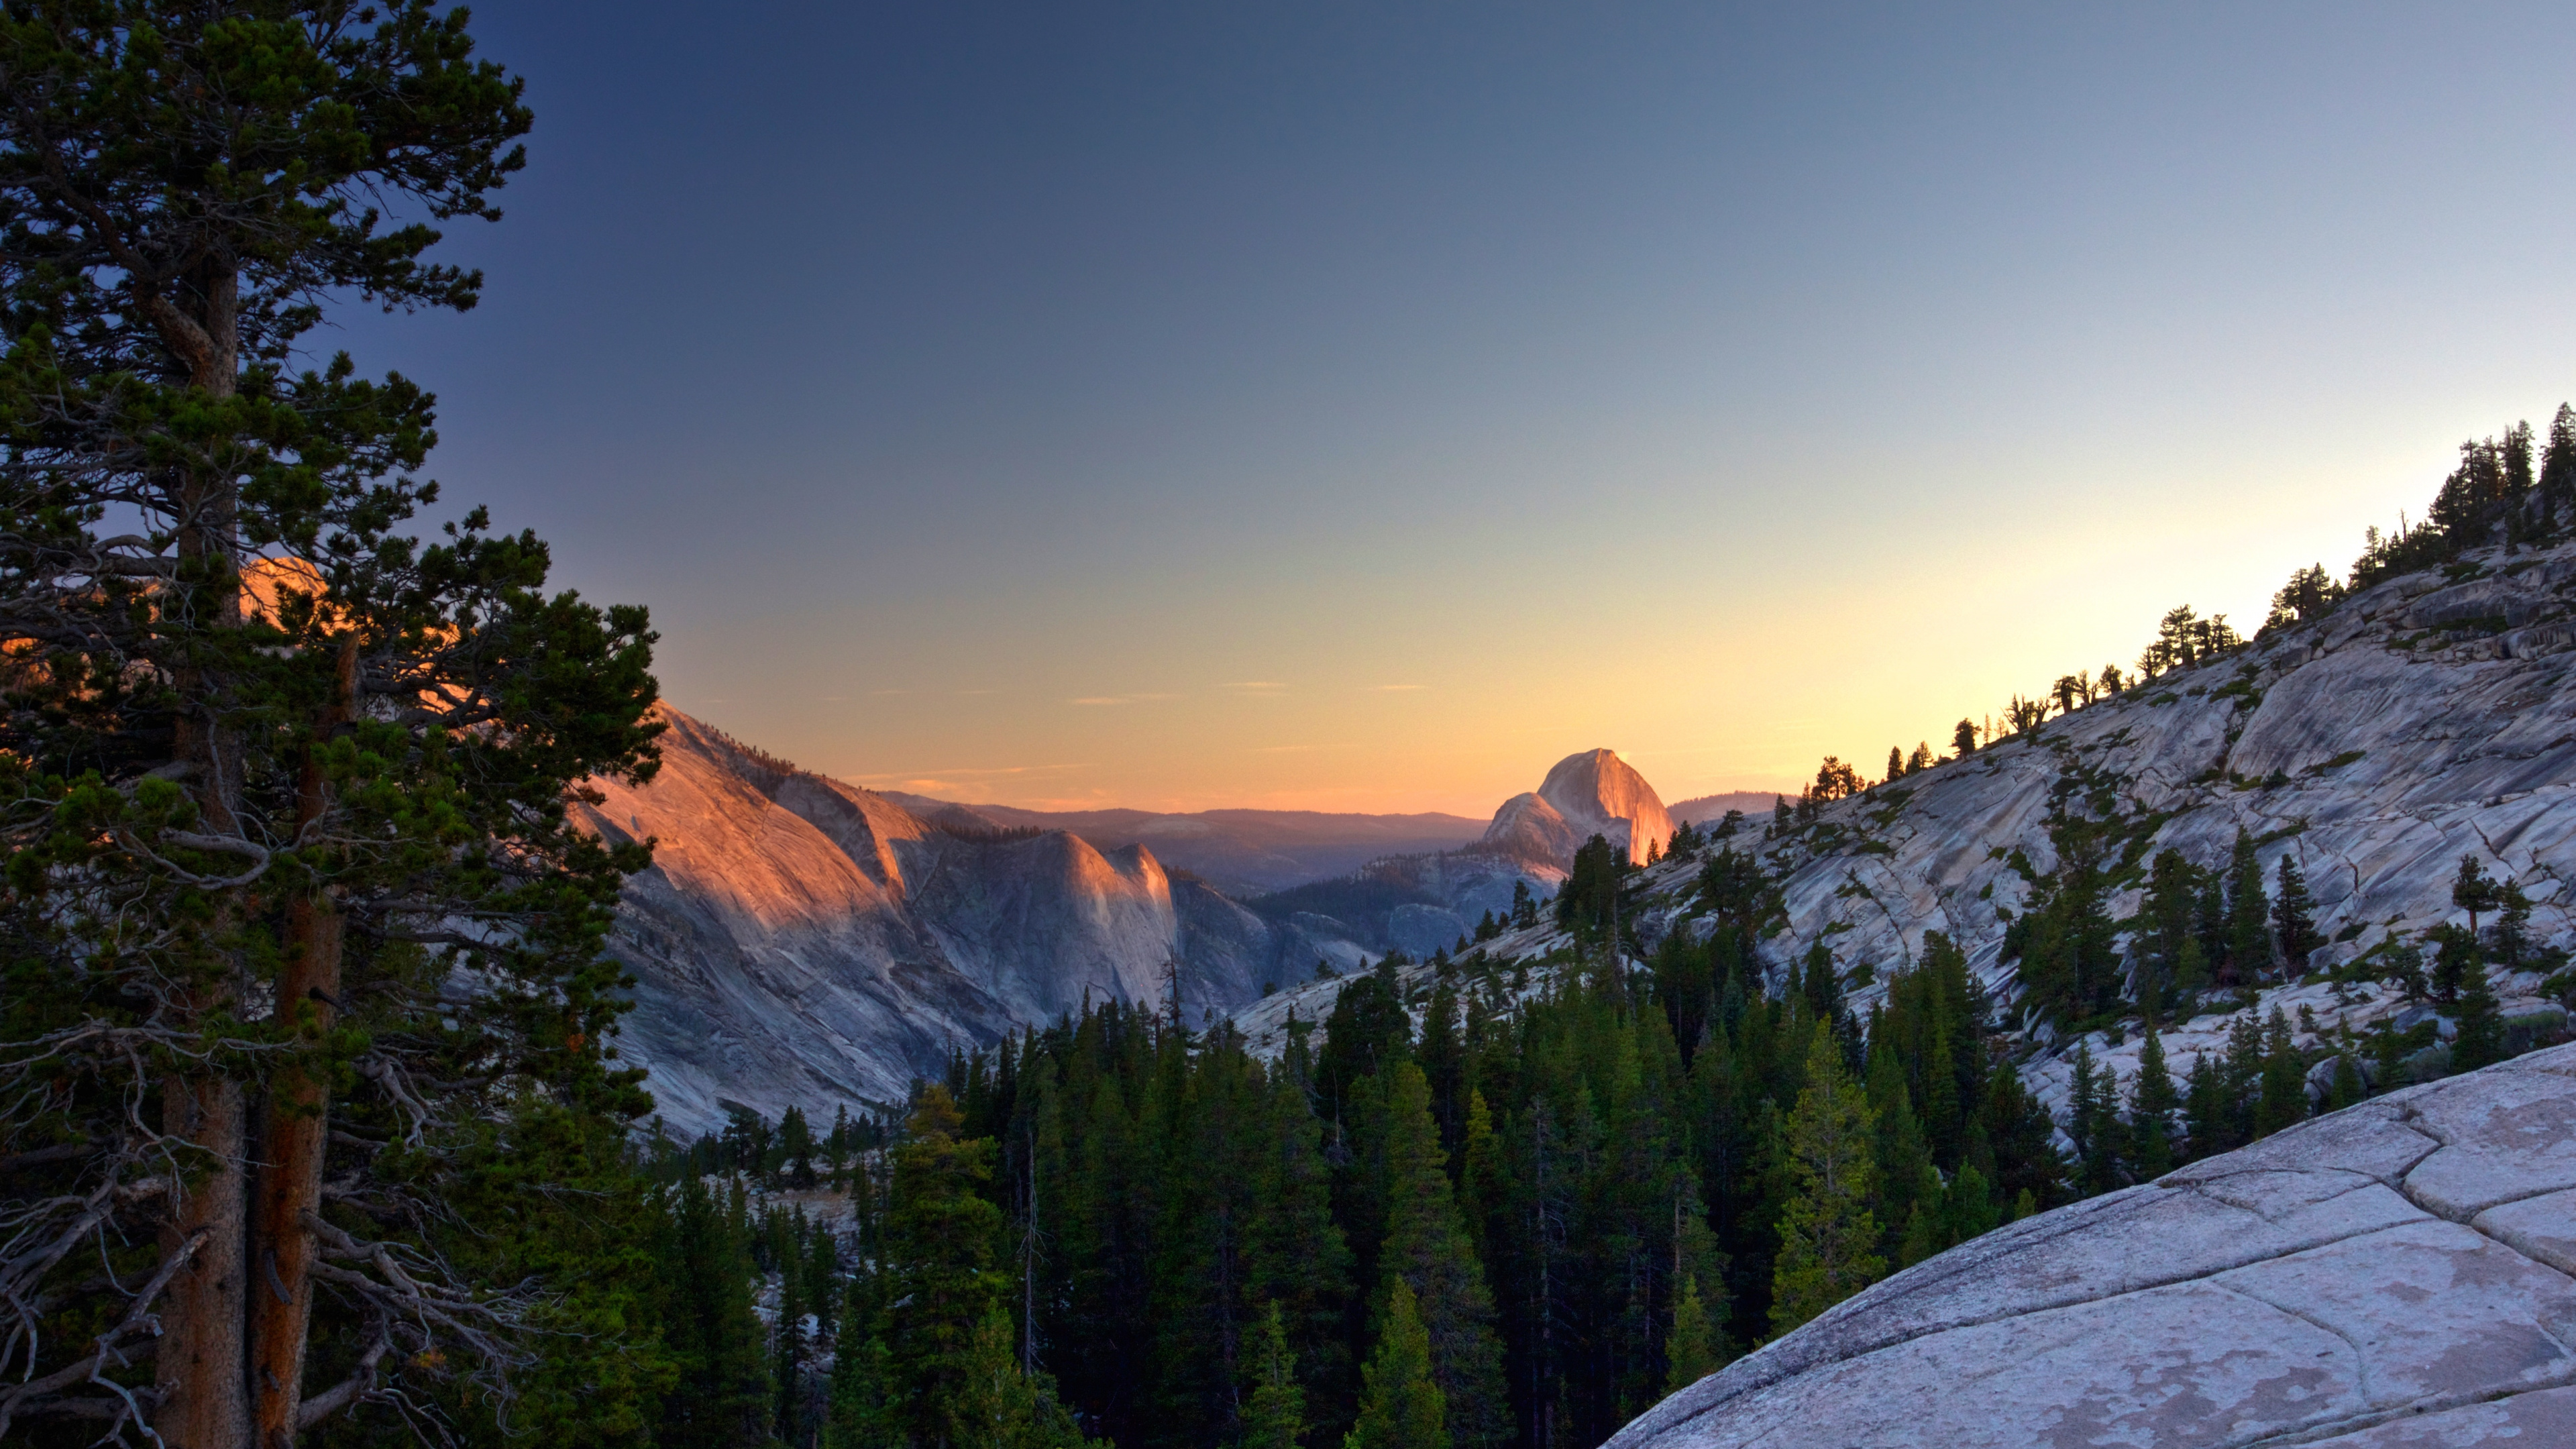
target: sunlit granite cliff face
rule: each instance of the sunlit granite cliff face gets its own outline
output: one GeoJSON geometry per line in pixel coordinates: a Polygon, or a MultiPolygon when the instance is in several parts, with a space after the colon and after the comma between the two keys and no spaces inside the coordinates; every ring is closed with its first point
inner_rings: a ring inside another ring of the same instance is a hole
{"type": "Polygon", "coordinates": [[[1551,769],[1538,791],[1513,797],[1499,809],[1483,840],[1484,847],[1519,859],[1563,866],[1590,835],[1601,834],[1640,864],[1669,841],[1675,824],[1650,784],[1611,750],[1595,749],[1567,757],[1551,769]]]}
{"type": "Polygon", "coordinates": [[[782,766],[673,711],[658,778],[642,788],[609,786],[588,822],[605,836],[657,840],[655,866],[629,883],[611,948],[639,981],[619,1045],[625,1060],[651,1068],[650,1087],[669,1122],[690,1130],[720,1122],[727,1100],[775,1115],[787,1106],[899,1101],[915,1073],[937,1071],[951,1048],[971,1048],[1102,999],[1167,1001],[1175,962],[1185,1012],[1224,1011],[1259,997],[1263,982],[1286,970],[1301,980],[1327,951],[1292,925],[1268,923],[1190,877],[1168,873],[1142,845],[1104,853],[1067,832],[969,832],[932,825],[881,795],[782,766]]]}

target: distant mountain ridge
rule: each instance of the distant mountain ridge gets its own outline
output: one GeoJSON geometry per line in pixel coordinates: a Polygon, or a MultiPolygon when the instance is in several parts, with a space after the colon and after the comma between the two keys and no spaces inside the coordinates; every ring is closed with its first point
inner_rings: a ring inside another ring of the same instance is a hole
{"type": "Polygon", "coordinates": [[[1767,816],[1785,792],[1761,791],[1733,791],[1702,796],[1668,805],[1667,811],[1676,822],[1703,825],[1719,821],[1731,810],[1756,818],[1767,816]]]}
{"type": "Polygon", "coordinates": [[[1194,1018],[1228,1013],[1329,967],[1347,973],[1392,950],[1423,957],[1472,933],[1484,913],[1508,914],[1518,887],[1549,894],[1581,840],[1603,832],[1644,851],[1670,838],[1671,822],[1649,784],[1606,749],[1570,756],[1486,826],[1455,816],[1370,816],[1264,811],[1048,813],[876,792],[813,774],[667,707],[661,773],[645,787],[606,782],[584,821],[604,837],[656,841],[655,865],[628,882],[609,948],[637,980],[618,1049],[647,1069],[664,1118],[683,1132],[720,1125],[731,1103],[775,1116],[787,1106],[899,1102],[914,1076],[940,1072],[951,1054],[1078,1010],[1084,1000],[1169,1001],[1194,1018]],[[1326,869],[1240,902],[1203,876],[1279,879],[1308,861],[1326,869]]]}
{"type": "Polygon", "coordinates": [[[1246,896],[1349,873],[1380,857],[1457,848],[1478,839],[1484,825],[1472,818],[1435,813],[1387,815],[1246,809],[1219,809],[1187,813],[1121,809],[1041,811],[991,804],[968,804],[897,791],[880,793],[928,820],[972,821],[998,828],[1067,831],[1104,850],[1147,844],[1166,866],[1188,870],[1231,895],[1246,896]]]}
{"type": "Polygon", "coordinates": [[[655,840],[655,865],[628,882],[609,948],[638,982],[618,1047],[624,1059],[647,1067],[663,1116],[682,1130],[720,1125],[727,1102],[777,1115],[789,1104],[899,1102],[916,1074],[938,1071],[950,1051],[988,1045],[1007,1032],[1078,1010],[1084,999],[1165,1000],[1177,988],[1185,1010],[1222,1012],[1259,997],[1269,980],[1306,980],[1320,959],[1355,968],[1367,955],[1335,932],[1261,918],[1189,874],[1170,871],[1141,843],[1105,852],[1067,831],[974,833],[926,820],[892,798],[799,770],[670,709],[660,774],[644,787],[605,782],[583,820],[603,837],[655,840]]]}

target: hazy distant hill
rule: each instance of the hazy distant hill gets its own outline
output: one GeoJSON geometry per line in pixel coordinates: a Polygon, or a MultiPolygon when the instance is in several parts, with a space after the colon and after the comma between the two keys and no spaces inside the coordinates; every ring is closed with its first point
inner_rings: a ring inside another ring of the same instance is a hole
{"type": "Polygon", "coordinates": [[[1450,849],[1478,839],[1486,826],[1477,820],[1439,813],[1383,815],[1232,809],[1170,814],[1130,809],[1050,813],[989,804],[966,804],[890,790],[884,796],[927,818],[977,821],[1002,829],[1066,830],[1104,851],[1145,844],[1164,864],[1191,871],[1227,893],[1244,896],[1346,874],[1379,857],[1450,849]]]}
{"type": "Polygon", "coordinates": [[[1670,805],[1667,809],[1672,819],[1679,823],[1706,824],[1719,820],[1730,810],[1740,811],[1748,817],[1767,818],[1773,810],[1778,794],[1766,791],[1737,791],[1697,797],[1670,805]]]}

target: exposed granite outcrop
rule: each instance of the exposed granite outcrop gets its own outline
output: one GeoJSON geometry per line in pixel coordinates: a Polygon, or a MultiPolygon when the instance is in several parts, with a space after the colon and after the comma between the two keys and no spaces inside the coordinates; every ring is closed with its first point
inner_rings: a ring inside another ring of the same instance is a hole
{"type": "Polygon", "coordinates": [[[2563,1047],[2373,1100],[2139,1186],[2019,1221],[1897,1274],[1656,1406],[1611,1440],[1612,1449],[1849,1449],[1961,1449],[2115,1445],[2196,1449],[2297,1443],[2349,1449],[2464,1449],[2484,1445],[2576,1443],[2576,1046],[2563,1047]]]}

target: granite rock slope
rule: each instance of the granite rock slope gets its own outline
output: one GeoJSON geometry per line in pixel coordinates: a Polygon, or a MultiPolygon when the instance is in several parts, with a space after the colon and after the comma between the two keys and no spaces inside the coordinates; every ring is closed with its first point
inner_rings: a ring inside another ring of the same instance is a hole
{"type": "Polygon", "coordinates": [[[950,1050],[982,1046],[1017,1028],[1050,1021],[1090,1000],[1169,1000],[1175,963],[1184,1010],[1222,1012],[1258,998],[1274,975],[1301,980],[1329,950],[1292,923],[1268,923],[1191,877],[1168,872],[1143,845],[1104,852],[1068,832],[967,832],[935,825],[881,795],[787,767],[673,711],[658,777],[642,788],[608,784],[586,820],[604,836],[656,840],[655,866],[629,882],[609,948],[636,976],[635,1008],[620,1028],[621,1058],[646,1067],[664,1118],[683,1131],[720,1124],[727,1101],[766,1112],[900,1101],[915,1075],[940,1071],[950,1050]]]}
{"type": "Polygon", "coordinates": [[[1893,1276],[1774,1343],[1669,1398],[1610,1440],[1615,1449],[1848,1449],[1965,1449],[2117,1445],[2165,1449],[2301,1444],[2371,1449],[2576,1445],[2576,1131],[2576,1045],[2378,1098],[2143,1185],[2022,1220],[1893,1276]]]}
{"type": "MultiPolygon", "coordinates": [[[[2064,1107],[2075,1044],[2015,1010],[2016,966],[2001,958],[2007,927],[2058,863],[2050,835],[2051,811],[2104,801],[2137,832],[2141,860],[2172,847],[2202,866],[2223,866],[2239,829],[2254,838],[2268,888],[2284,855],[2296,857],[2328,943],[2309,963],[2319,973],[2458,918],[2450,893],[2461,855],[2476,854],[2490,872],[2519,881],[2534,903],[2531,932],[2543,945],[2576,946],[2576,545],[2543,551],[2477,550],[2449,568],[2386,580],[2307,624],[2277,630],[2218,660],[2168,674],[1960,759],[1823,807],[1816,827],[1773,840],[1753,822],[1729,844],[1759,851],[1783,881],[1788,924],[1762,947],[1776,975],[1814,941],[1827,943],[1864,1013],[1892,974],[1920,959],[1928,932],[1943,931],[1964,948],[1983,985],[2044,1051],[2021,1067],[2026,1082],[2055,1109],[2064,1107]]],[[[2254,1007],[2356,1028],[2406,1007],[2390,988],[2363,984],[2272,987],[2254,1007]]],[[[1698,930],[1685,867],[1676,864],[1649,882],[1658,905],[1645,930],[1698,930]]],[[[2497,973],[2494,985],[2508,1018],[2565,1020],[2564,1009],[2542,998],[2539,973],[2497,973]]],[[[2177,1070],[2224,1039],[2228,1019],[2209,1015],[2168,1029],[2164,1045],[2177,1070]]],[[[2132,1073],[2140,1038],[2096,1033],[2084,1043],[2103,1064],[2132,1073]]],[[[2108,901],[2114,919],[2132,915],[2142,896],[2134,884],[2108,901]]]]}
{"type": "MultiPolygon", "coordinates": [[[[2320,969],[2370,951],[2393,932],[2414,935],[2454,915],[2449,888],[2463,853],[2520,882],[2535,902],[2534,933],[2564,943],[2576,929],[2568,883],[2576,877],[2576,633],[2576,546],[2547,552],[2480,550],[2448,572],[2486,571],[2462,584],[2435,570],[2386,581],[2310,623],[2272,631],[2245,649],[2102,700],[1970,756],[1825,807],[1818,830],[1761,848],[1784,868],[1789,929],[1771,943],[1780,960],[1822,936],[1843,966],[1899,967],[1919,957],[1928,930],[1959,941],[1990,986],[2009,995],[2010,967],[1999,960],[2006,925],[2031,895],[2031,878],[2058,865],[2047,827],[2053,805],[2104,791],[2147,833],[2147,851],[2176,848],[2201,865],[2222,865],[2238,829],[2256,837],[2267,884],[2284,854],[2297,857],[2330,943],[2311,964],[2320,969]]],[[[2110,901],[2115,919],[2136,910],[2135,888],[2110,901]]]]}
{"type": "MultiPolygon", "coordinates": [[[[2219,660],[2171,673],[1975,753],[1821,808],[1816,825],[1774,838],[1758,814],[1720,844],[1758,853],[1783,884],[1786,926],[1762,945],[1775,979],[1815,941],[1828,946],[1864,1014],[1893,974],[1919,960],[1932,930],[1956,940],[2008,1023],[2027,1028],[2023,1081],[2062,1114],[2076,1043],[2016,1009],[2016,964],[2001,958],[2007,926],[2056,864],[2051,811],[2104,801],[2137,832],[2142,860],[2170,846],[2204,866],[2223,865],[2240,828],[2254,838],[2267,884],[2284,854],[2297,857],[2329,942],[2310,962],[2320,972],[2457,918],[2450,888],[2463,853],[2520,882],[2534,903],[2532,933],[2546,946],[2576,943],[2576,549],[2473,552],[2451,568],[2388,579],[2311,622],[2275,631],[2219,660]]],[[[2303,1046],[2339,1025],[2357,1028],[2408,1009],[2393,990],[2376,984],[2285,984],[2262,991],[2252,1010],[2291,1016],[2303,1046]]],[[[1640,876],[1641,936],[1706,929],[1692,889],[1696,861],[1667,861],[1640,876]]],[[[2497,972],[2493,983],[2508,1021],[2564,1022],[2564,1007],[2542,998],[2540,974],[2497,972]]],[[[2211,1014],[2165,1026],[2164,1050],[2179,1073],[2197,1052],[2221,1050],[2232,1018],[2211,1014]]],[[[1543,958],[1570,945],[1561,933],[1542,929],[1508,935],[1485,949],[1504,960],[1543,958]]],[[[2141,1037],[2094,1033],[2082,1043],[2101,1064],[2132,1077],[2141,1037]]],[[[1300,1020],[1328,1013],[1337,982],[1315,981],[1297,994],[1300,1020]]],[[[2135,913],[2141,894],[2134,886],[2108,901],[2115,919],[2135,913]]],[[[1281,1005],[1265,1002],[1243,1019],[1274,1031],[1281,1005]]]]}

